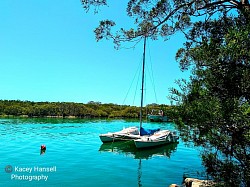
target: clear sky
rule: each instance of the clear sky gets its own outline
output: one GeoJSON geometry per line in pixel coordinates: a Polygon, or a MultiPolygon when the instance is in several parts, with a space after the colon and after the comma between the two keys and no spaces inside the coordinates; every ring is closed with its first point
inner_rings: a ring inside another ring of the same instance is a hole
{"type": "MultiPolygon", "coordinates": [[[[98,14],[94,14],[92,10],[86,14],[81,4],[80,0],[28,0],[24,1],[16,0],[0,0],[0,6],[1,10],[0,17],[0,65],[1,69],[0,78],[0,99],[15,100],[43,101],[58,102],[73,102],[86,103],[90,101],[96,101],[104,103],[108,103],[123,104],[124,100],[129,89],[130,90],[124,104],[135,105],[139,105],[140,101],[140,85],[136,89],[137,78],[133,81],[142,59],[143,46],[142,42],[137,45],[135,49],[125,49],[115,50],[112,41],[106,41],[96,42],[93,31],[101,19],[112,19],[117,21],[117,28],[125,27],[129,27],[133,21],[126,14],[126,1],[122,1],[112,0],[109,7],[101,8],[98,14]],[[136,97],[134,102],[135,92],[136,97]]],[[[175,54],[177,49],[181,47],[184,41],[183,36],[178,35],[165,42],[161,38],[157,41],[148,41],[148,45],[146,61],[150,70],[152,65],[157,101],[152,86],[146,86],[146,96],[145,103],[148,104],[158,102],[158,104],[170,104],[166,96],[169,95],[169,88],[175,86],[174,81],[179,78],[188,78],[188,73],[184,73],[180,71],[178,64],[175,60],[175,54]]],[[[146,85],[152,85],[148,77],[146,85]]]]}

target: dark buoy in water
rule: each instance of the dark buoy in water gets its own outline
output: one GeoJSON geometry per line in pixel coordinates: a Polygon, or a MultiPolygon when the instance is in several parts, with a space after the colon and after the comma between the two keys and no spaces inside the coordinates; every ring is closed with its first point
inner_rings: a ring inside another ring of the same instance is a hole
{"type": "Polygon", "coordinates": [[[41,155],[45,154],[46,149],[46,145],[41,145],[40,154],[41,155]]]}
{"type": "Polygon", "coordinates": [[[44,150],[42,151],[46,150],[46,145],[41,145],[41,150],[44,150]]]}

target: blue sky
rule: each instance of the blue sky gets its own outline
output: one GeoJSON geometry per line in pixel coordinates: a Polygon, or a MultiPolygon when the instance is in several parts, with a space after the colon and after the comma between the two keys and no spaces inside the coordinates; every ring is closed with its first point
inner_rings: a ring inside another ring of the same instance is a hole
{"type": "MultiPolygon", "coordinates": [[[[117,23],[117,28],[128,27],[134,22],[130,18],[126,16],[126,1],[117,1],[113,0],[109,6],[101,8],[98,14],[94,14],[91,10],[87,15],[78,0],[39,0],[26,0],[25,2],[17,0],[1,0],[0,5],[1,9],[0,18],[0,65],[1,69],[0,78],[0,99],[60,102],[73,102],[86,103],[90,101],[98,101],[104,103],[110,103],[134,105],[139,105],[140,101],[140,88],[136,86],[137,78],[133,83],[132,81],[142,60],[143,44],[139,43],[134,49],[125,49],[115,50],[112,41],[106,41],[96,42],[93,31],[101,19],[114,19],[117,23]],[[130,91],[124,104],[123,102],[130,87],[130,91]],[[134,103],[135,92],[136,98],[134,103]]],[[[152,67],[157,98],[156,100],[153,87],[148,78],[146,85],[146,95],[145,104],[158,102],[158,104],[170,104],[166,96],[169,95],[169,88],[175,86],[174,81],[179,78],[188,78],[189,74],[181,72],[175,59],[176,50],[181,47],[184,40],[183,36],[177,35],[166,41],[160,38],[158,41],[148,41],[147,58],[147,66],[152,67]]]]}

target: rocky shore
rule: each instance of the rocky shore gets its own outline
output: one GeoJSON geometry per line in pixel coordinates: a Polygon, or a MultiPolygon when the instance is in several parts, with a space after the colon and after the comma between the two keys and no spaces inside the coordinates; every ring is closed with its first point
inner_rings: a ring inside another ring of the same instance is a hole
{"type": "Polygon", "coordinates": [[[210,187],[215,185],[215,183],[213,181],[209,180],[203,180],[192,178],[187,178],[184,180],[184,184],[182,185],[172,184],[168,187],[210,187]]]}

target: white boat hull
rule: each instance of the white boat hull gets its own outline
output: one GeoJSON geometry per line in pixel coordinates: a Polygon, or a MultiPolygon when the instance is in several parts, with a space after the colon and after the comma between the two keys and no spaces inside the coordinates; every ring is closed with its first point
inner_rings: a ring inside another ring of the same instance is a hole
{"type": "Polygon", "coordinates": [[[144,136],[139,139],[134,140],[134,141],[136,148],[145,148],[158,146],[171,143],[177,142],[178,138],[173,132],[166,130],[162,130],[160,131],[155,133],[155,134],[148,136],[144,136]]]}
{"type": "Polygon", "coordinates": [[[114,138],[112,133],[109,134],[108,132],[107,134],[103,134],[99,135],[100,138],[103,143],[106,142],[111,142],[115,139],[114,138]]]}
{"type": "Polygon", "coordinates": [[[99,135],[100,139],[103,143],[107,142],[120,141],[125,141],[132,140],[140,138],[138,128],[136,127],[128,127],[130,128],[126,128],[121,131],[116,132],[112,133],[101,134],[99,135]]]}
{"type": "Polygon", "coordinates": [[[148,141],[133,141],[135,142],[135,146],[138,148],[142,148],[153,147],[163,145],[171,142],[165,141],[150,141],[152,142],[148,141]]]}
{"type": "Polygon", "coordinates": [[[117,141],[126,141],[130,140],[139,139],[140,137],[140,135],[124,134],[120,134],[108,133],[106,134],[102,134],[99,136],[101,140],[103,143],[117,141]]]}

